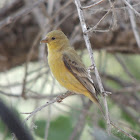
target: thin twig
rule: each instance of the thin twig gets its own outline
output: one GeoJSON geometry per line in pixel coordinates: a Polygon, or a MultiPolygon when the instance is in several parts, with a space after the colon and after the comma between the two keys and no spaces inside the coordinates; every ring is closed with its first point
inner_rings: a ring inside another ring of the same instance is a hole
{"type": "MultiPolygon", "coordinates": [[[[140,36],[138,30],[139,32],[136,22],[135,14],[134,16],[133,10],[132,10],[128,7],[127,7],[129,14],[129,16],[132,28],[136,41],[139,48],[140,50],[140,36]]],[[[126,0],[129,2],[130,4],[130,0],[126,0]]]]}
{"type": "Polygon", "coordinates": [[[127,136],[133,140],[138,140],[132,136],[128,133],[119,127],[114,123],[111,121],[112,126],[113,126],[123,133],[127,136]]]}
{"type": "Polygon", "coordinates": [[[58,15],[59,14],[66,8],[74,1],[71,0],[67,1],[60,9],[59,8],[57,12],[56,10],[56,13],[52,15],[52,17],[49,22],[49,24],[52,24],[53,21],[58,15]]]}
{"type": "Polygon", "coordinates": [[[72,15],[75,11],[73,11],[68,14],[64,16],[65,17],[61,19],[54,27],[54,29],[57,29],[66,19],[72,15]]]}
{"type": "MultiPolygon", "coordinates": [[[[33,99],[38,100],[42,99],[43,100],[50,99],[54,98],[60,94],[60,93],[53,95],[41,95],[38,93],[32,91],[31,93],[38,94],[36,95],[26,95],[26,99],[33,99]]],[[[6,96],[17,98],[23,97],[20,95],[22,94],[13,94],[5,92],[1,90],[0,89],[0,94],[6,96]]],[[[30,91],[30,90],[29,89],[29,91],[30,91]]]]}
{"type": "Polygon", "coordinates": [[[114,30],[117,26],[117,21],[116,16],[115,7],[114,6],[115,2],[113,3],[112,4],[111,0],[108,0],[110,4],[110,6],[112,10],[112,22],[113,20],[112,30],[114,30]]]}
{"type": "MultiPolygon", "coordinates": [[[[49,131],[51,118],[51,113],[52,107],[50,105],[48,108],[48,116],[46,125],[45,134],[44,140],[47,140],[48,138],[49,131]]],[[[55,80],[54,77],[52,82],[50,95],[53,95],[54,91],[55,80]]]]}
{"type": "MultiPolygon", "coordinates": [[[[36,116],[34,115],[31,120],[30,129],[31,133],[32,131],[34,135],[35,132],[33,131],[38,128],[37,127],[35,123],[36,119],[36,116]]],[[[36,100],[35,104],[34,109],[37,108],[40,102],[40,100],[36,100]]]]}
{"type": "Polygon", "coordinates": [[[103,2],[105,0],[101,0],[99,1],[98,1],[95,3],[88,6],[83,6],[80,8],[84,9],[88,9],[93,7],[103,2]]]}
{"type": "MultiPolygon", "coordinates": [[[[88,34],[86,32],[87,30],[86,23],[85,21],[83,12],[81,8],[81,4],[79,0],[75,0],[75,2],[77,9],[78,13],[82,28],[82,30],[84,34],[84,38],[86,45],[87,48],[89,53],[92,65],[94,68],[95,74],[100,90],[101,93],[105,93],[105,91],[103,87],[101,79],[99,75],[99,73],[96,67],[95,62],[93,55],[93,51],[92,50],[91,45],[88,34]]],[[[104,96],[103,100],[104,98],[104,104],[106,111],[106,117],[108,128],[108,133],[110,134],[111,129],[110,126],[110,122],[108,108],[106,99],[104,96]]]]}
{"type": "Polygon", "coordinates": [[[116,59],[122,67],[125,73],[127,73],[128,76],[134,81],[135,80],[136,82],[136,80],[133,75],[132,73],[131,75],[131,73],[123,61],[119,55],[115,54],[115,57],[116,59]]]}
{"type": "Polygon", "coordinates": [[[119,89],[116,91],[112,90],[114,91],[114,94],[124,93],[127,92],[127,93],[138,92],[140,91],[140,85],[135,86],[137,85],[135,85],[133,86],[125,87],[119,90],[119,89]]]}
{"type": "MultiPolygon", "coordinates": [[[[106,12],[110,9],[106,9],[105,7],[100,7],[102,8],[99,8],[95,9],[97,8],[91,10],[94,11],[97,13],[98,12],[102,12],[100,11],[105,12],[106,12]]],[[[117,13],[118,10],[123,10],[127,8],[128,7],[125,6],[121,7],[114,7],[114,9],[117,13]]],[[[140,2],[137,3],[132,5],[134,7],[139,6],[140,4],[140,2]]],[[[82,6],[82,8],[83,8],[83,7],[82,6]]]]}
{"type": "Polygon", "coordinates": [[[110,32],[110,29],[105,30],[99,29],[95,29],[92,31],[96,33],[97,32],[105,33],[106,32],[110,32]]]}
{"type": "Polygon", "coordinates": [[[123,0],[126,5],[138,16],[140,16],[140,13],[135,10],[132,6],[133,5],[129,4],[127,0],[123,0]]]}
{"type": "Polygon", "coordinates": [[[39,111],[40,111],[45,108],[45,107],[50,105],[56,102],[60,102],[67,97],[74,94],[75,93],[72,93],[68,91],[69,92],[67,92],[64,94],[58,96],[54,99],[50,101],[46,102],[47,103],[37,108],[32,112],[31,113],[24,121],[25,124],[26,122],[27,121],[34,115],[39,111]]]}
{"type": "Polygon", "coordinates": [[[140,136],[140,132],[137,131],[133,129],[127,124],[125,122],[119,121],[120,126],[121,125],[133,133],[139,136],[140,136]]]}
{"type": "Polygon", "coordinates": [[[31,48],[27,57],[27,59],[25,65],[25,72],[23,81],[22,92],[22,97],[27,98],[25,96],[27,95],[25,95],[26,91],[25,92],[27,78],[28,72],[28,64],[31,59],[32,55],[34,51],[35,45],[38,41],[41,35],[41,32],[39,32],[35,39],[31,48]]]}
{"type": "Polygon", "coordinates": [[[108,47],[103,49],[109,52],[116,52],[127,53],[136,54],[140,54],[140,49],[133,46],[123,45],[119,46],[121,45],[108,45],[108,47]]]}
{"type": "MultiPolygon", "coordinates": [[[[37,7],[33,9],[32,12],[41,30],[44,31],[44,23],[45,23],[47,19],[43,14],[41,11],[42,10],[38,7],[37,7]]],[[[26,5],[28,6],[32,6],[32,3],[35,1],[33,0],[24,0],[26,5]]]]}
{"type": "Polygon", "coordinates": [[[41,3],[47,1],[45,0],[40,0],[36,1],[31,5],[25,8],[26,7],[24,7],[15,14],[6,18],[0,22],[0,29],[6,26],[7,25],[12,23],[13,22],[14,22],[21,17],[22,17],[28,14],[32,11],[32,9],[36,7],[41,3]]]}
{"type": "Polygon", "coordinates": [[[106,16],[110,13],[111,9],[109,10],[108,11],[98,22],[94,27],[92,27],[84,32],[86,32],[86,33],[90,32],[95,31],[95,30],[103,19],[107,17],[106,16]]]}

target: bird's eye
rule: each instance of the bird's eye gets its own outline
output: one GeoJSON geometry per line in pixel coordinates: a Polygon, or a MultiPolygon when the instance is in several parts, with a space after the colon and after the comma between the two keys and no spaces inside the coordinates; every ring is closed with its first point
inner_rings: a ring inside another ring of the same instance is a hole
{"type": "Polygon", "coordinates": [[[55,40],[55,37],[52,37],[52,40],[55,40]]]}

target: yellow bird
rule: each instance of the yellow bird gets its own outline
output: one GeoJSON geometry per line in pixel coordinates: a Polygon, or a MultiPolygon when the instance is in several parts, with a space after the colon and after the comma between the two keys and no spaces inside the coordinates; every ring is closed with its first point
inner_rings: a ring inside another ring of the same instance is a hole
{"type": "Polygon", "coordinates": [[[72,48],[68,39],[64,33],[62,31],[58,30],[54,30],[54,31],[49,32],[43,40],[41,40],[41,43],[47,43],[48,51],[48,63],[52,72],[54,76],[61,85],[70,91],[75,92],[73,93],[78,93],[82,94],[86,96],[93,102],[94,102],[101,108],[97,95],[99,93],[95,86],[95,85],[89,75],[87,70],[85,66],[82,62],[80,58],[77,54],[75,50],[72,48]]]}

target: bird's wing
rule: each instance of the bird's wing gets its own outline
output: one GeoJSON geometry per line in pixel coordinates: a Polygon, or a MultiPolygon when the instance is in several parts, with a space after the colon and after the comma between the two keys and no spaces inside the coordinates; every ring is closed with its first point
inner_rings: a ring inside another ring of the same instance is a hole
{"type": "Polygon", "coordinates": [[[66,67],[79,81],[92,95],[93,96],[98,100],[97,95],[99,92],[96,87],[89,75],[87,71],[87,70],[84,65],[80,59],[80,58],[75,51],[76,50],[72,50],[70,51],[64,52],[63,57],[63,61],[66,67]]]}

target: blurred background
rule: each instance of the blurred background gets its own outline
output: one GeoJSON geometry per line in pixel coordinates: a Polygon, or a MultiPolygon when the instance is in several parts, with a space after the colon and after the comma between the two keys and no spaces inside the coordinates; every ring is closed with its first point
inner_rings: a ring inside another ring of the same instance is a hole
{"type": "MultiPolygon", "coordinates": [[[[47,49],[44,44],[40,44],[40,40],[50,31],[56,29],[60,29],[68,36],[71,44],[77,51],[87,68],[91,65],[89,55],[83,38],[83,34],[79,20],[76,6],[73,0],[1,0],[0,3],[0,96],[8,106],[18,112],[21,119],[23,121],[30,115],[33,110],[43,105],[48,101],[54,100],[58,96],[67,92],[53,77],[50,71],[47,60],[47,49]]],[[[118,126],[137,139],[140,139],[140,54],[140,0],[119,0],[115,1],[107,0],[81,0],[82,9],[84,13],[84,17],[87,25],[87,31],[89,35],[93,51],[96,64],[106,91],[112,92],[112,94],[107,97],[110,117],[118,126]]],[[[108,136],[106,131],[107,125],[101,113],[95,104],[91,103],[87,98],[82,95],[74,95],[66,98],[60,103],[56,102],[44,108],[32,116],[26,123],[35,139],[40,140],[54,140],[58,139],[63,140],[129,140],[131,139],[113,127],[111,128],[111,136],[108,136]]],[[[13,136],[8,130],[0,119],[0,140],[11,140],[13,136]]],[[[100,97],[101,102],[103,106],[103,98],[100,97]]]]}

